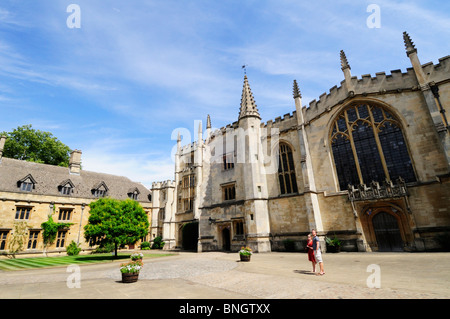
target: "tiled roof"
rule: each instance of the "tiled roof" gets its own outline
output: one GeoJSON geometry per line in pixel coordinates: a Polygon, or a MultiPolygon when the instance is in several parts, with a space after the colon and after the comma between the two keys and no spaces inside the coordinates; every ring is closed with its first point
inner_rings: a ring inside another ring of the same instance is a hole
{"type": "Polygon", "coordinates": [[[30,193],[39,195],[62,196],[95,199],[91,190],[104,183],[108,191],[107,196],[118,199],[127,199],[129,190],[137,188],[139,192],[138,202],[149,202],[149,198],[150,190],[140,183],[134,182],[126,177],[102,173],[81,170],[80,174],[71,174],[68,168],[13,159],[2,157],[0,164],[0,191],[13,192],[20,192],[18,182],[27,176],[30,175],[36,183],[34,188],[30,193]],[[59,189],[70,181],[74,187],[72,195],[61,195],[59,189]]]}

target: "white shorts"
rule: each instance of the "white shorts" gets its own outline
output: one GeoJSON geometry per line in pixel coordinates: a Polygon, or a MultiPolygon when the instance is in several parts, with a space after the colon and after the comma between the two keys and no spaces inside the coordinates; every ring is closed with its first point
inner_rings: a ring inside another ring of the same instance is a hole
{"type": "Polygon", "coordinates": [[[315,250],[314,253],[315,258],[317,263],[323,262],[321,254],[321,251],[319,250],[315,250]]]}

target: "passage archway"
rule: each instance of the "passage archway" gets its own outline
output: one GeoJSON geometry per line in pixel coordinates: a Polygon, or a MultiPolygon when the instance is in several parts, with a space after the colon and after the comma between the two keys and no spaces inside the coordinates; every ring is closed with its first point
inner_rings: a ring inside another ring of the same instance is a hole
{"type": "Polygon", "coordinates": [[[182,248],[185,250],[192,250],[197,251],[198,237],[199,231],[198,233],[199,223],[197,222],[193,222],[183,225],[182,230],[182,248]]]}

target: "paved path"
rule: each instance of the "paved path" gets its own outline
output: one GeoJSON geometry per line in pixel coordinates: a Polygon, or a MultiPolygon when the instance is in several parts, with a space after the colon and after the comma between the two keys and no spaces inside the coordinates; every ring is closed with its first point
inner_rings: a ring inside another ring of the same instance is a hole
{"type": "Polygon", "coordinates": [[[151,259],[144,259],[144,267],[140,274],[138,283],[122,284],[118,265],[125,261],[80,266],[81,279],[79,288],[68,288],[68,277],[73,274],[66,267],[8,272],[0,270],[0,299],[188,299],[309,299],[313,298],[328,299],[443,299],[450,298],[450,253],[352,253],[324,254],[325,276],[317,276],[311,273],[311,263],[307,261],[307,255],[302,253],[283,253],[279,252],[254,254],[250,262],[240,262],[238,253],[223,253],[219,252],[199,253],[181,252],[174,256],[151,259]],[[368,271],[368,265],[378,265],[381,288],[368,288],[367,281],[369,276],[373,277],[374,273],[368,271]]]}

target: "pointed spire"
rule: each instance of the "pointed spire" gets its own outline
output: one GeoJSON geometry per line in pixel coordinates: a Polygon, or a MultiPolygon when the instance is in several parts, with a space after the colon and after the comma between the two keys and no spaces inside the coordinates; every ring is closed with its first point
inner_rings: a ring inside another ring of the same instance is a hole
{"type": "Polygon", "coordinates": [[[300,91],[296,80],[294,80],[293,89],[293,95],[294,99],[297,98],[301,98],[301,93],[300,91]]]}
{"type": "Polygon", "coordinates": [[[405,45],[406,51],[407,56],[410,57],[408,56],[412,53],[418,52],[417,51],[414,44],[411,39],[408,33],[406,32],[407,31],[403,32],[403,37],[405,45]]]}
{"type": "Polygon", "coordinates": [[[207,116],[207,126],[206,127],[207,129],[211,129],[211,121],[209,113],[207,116]]]}
{"type": "Polygon", "coordinates": [[[341,49],[340,53],[341,69],[343,70],[349,68],[347,69],[351,69],[347,59],[344,51],[342,50],[341,49]]]}
{"type": "Polygon", "coordinates": [[[247,75],[245,75],[244,78],[244,82],[241,100],[241,105],[240,110],[239,119],[246,117],[256,117],[260,119],[260,116],[256,105],[248,82],[247,75]]]}

